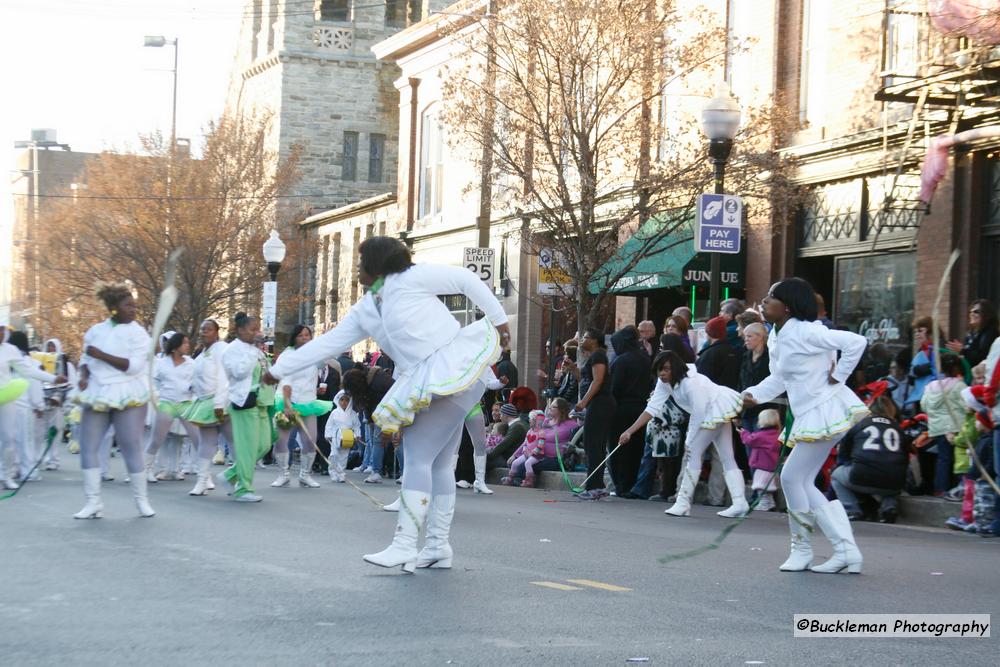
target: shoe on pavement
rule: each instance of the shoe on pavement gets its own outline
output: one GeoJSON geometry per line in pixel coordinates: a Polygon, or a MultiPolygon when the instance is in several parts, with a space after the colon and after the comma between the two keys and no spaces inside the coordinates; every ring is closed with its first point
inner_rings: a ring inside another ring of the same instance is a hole
{"type": "Polygon", "coordinates": [[[225,456],[221,451],[217,451],[215,455],[212,460],[213,465],[225,465],[225,456]]]}
{"type": "Polygon", "coordinates": [[[879,523],[893,524],[896,522],[898,513],[896,508],[891,508],[884,511],[879,511],[879,523]]]}
{"type": "Polygon", "coordinates": [[[376,472],[372,472],[366,479],[365,477],[364,483],[375,484],[379,484],[382,482],[382,478],[380,474],[376,472]]]}
{"type": "Polygon", "coordinates": [[[609,495],[606,489],[593,489],[591,490],[587,490],[580,493],[576,494],[577,497],[584,500],[598,500],[609,495]]]}
{"type": "Polygon", "coordinates": [[[472,484],[465,480],[457,480],[456,483],[456,487],[458,488],[467,489],[472,488],[472,484]]]}
{"type": "Polygon", "coordinates": [[[235,501],[240,502],[253,503],[262,501],[264,499],[262,497],[256,494],[252,493],[247,493],[240,496],[235,497],[235,501]]]}
{"type": "Polygon", "coordinates": [[[945,522],[945,526],[953,530],[962,531],[966,530],[969,525],[960,518],[958,517],[949,517],[945,522]]]}

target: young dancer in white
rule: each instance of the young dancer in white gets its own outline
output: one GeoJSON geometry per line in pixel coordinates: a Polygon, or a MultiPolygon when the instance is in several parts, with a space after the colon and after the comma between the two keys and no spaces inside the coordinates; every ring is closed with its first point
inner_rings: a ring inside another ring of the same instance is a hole
{"type": "Polygon", "coordinates": [[[334,483],[344,483],[346,479],[345,474],[347,461],[350,451],[350,446],[343,441],[347,431],[351,431],[352,441],[356,441],[361,431],[361,425],[359,415],[354,409],[351,397],[346,391],[340,390],[334,398],[334,408],[327,421],[325,429],[325,436],[331,447],[329,474],[334,483]]]}
{"type": "Polygon", "coordinates": [[[701,470],[704,453],[709,445],[714,444],[723,466],[725,480],[732,499],[732,506],[716,513],[720,516],[731,518],[743,516],[750,509],[745,497],[745,480],[735,461],[733,452],[731,420],[740,413],[742,402],[738,393],[726,387],[717,385],[697,372],[694,364],[686,364],[679,354],[671,350],[659,354],[653,363],[653,369],[659,379],[643,413],[619,438],[619,445],[625,443],[654,417],[662,416],[668,399],[673,397],[675,403],[690,415],[686,441],[687,466],[682,473],[682,479],[675,504],[664,513],[675,516],[689,516],[694,489],[701,470]]]}
{"type": "MultiPolygon", "coordinates": [[[[60,452],[63,434],[65,428],[68,390],[64,388],[57,388],[46,392],[45,403],[45,422],[43,430],[46,438],[51,428],[56,428],[56,436],[44,461],[46,470],[57,470],[60,464],[60,452]]],[[[76,368],[68,359],[62,348],[61,340],[53,338],[46,341],[45,352],[55,355],[55,374],[67,377],[69,386],[76,386],[76,368]]]]}
{"type": "Polygon", "coordinates": [[[17,440],[18,412],[17,399],[29,389],[29,380],[60,383],[66,381],[66,377],[57,377],[42,370],[29,358],[25,357],[18,348],[7,342],[9,331],[6,325],[0,327],[0,487],[9,490],[16,490],[18,486],[5,469],[5,462],[7,451],[16,447],[17,440]]]}
{"type": "Polygon", "coordinates": [[[788,441],[794,446],[781,471],[781,485],[787,500],[792,552],[779,569],[783,571],[801,571],[809,568],[813,557],[810,535],[817,524],[833,545],[834,556],[823,564],[810,567],[815,572],[836,573],[846,569],[851,573],[861,573],[862,556],[855,542],[849,519],[839,500],[830,503],[815,485],[815,478],[839,437],[868,413],[866,407],[844,383],[861,359],[867,345],[866,338],[853,333],[829,329],[817,321],[816,295],[808,282],[791,277],[773,285],[764,301],[764,317],[775,326],[768,340],[770,374],[764,381],[744,391],[745,404],[767,403],[786,391],[794,421],[788,441]]]}
{"type": "Polygon", "coordinates": [[[406,426],[406,458],[397,528],[391,545],[381,552],[364,556],[366,562],[385,567],[402,566],[404,572],[413,572],[415,567],[451,567],[452,553],[448,540],[455,502],[453,455],[459,445],[465,417],[485,391],[484,371],[499,358],[501,337],[509,338],[506,313],[489,289],[472,273],[460,267],[412,264],[409,250],[400,241],[387,237],[372,237],[360,245],[359,281],[370,288],[335,328],[293,352],[283,355],[264,380],[272,382],[305,368],[313,367],[370,336],[396,363],[396,380],[372,415],[384,434],[394,434],[406,426]],[[464,293],[487,317],[463,329],[438,296],[464,293]],[[430,513],[424,550],[417,554],[418,533],[430,513]]]}
{"type": "MultiPolygon", "coordinates": [[[[296,415],[300,416],[308,435],[300,433],[298,439],[300,451],[299,487],[316,488],[320,486],[312,477],[312,466],[316,456],[314,445],[317,435],[317,417],[329,412],[332,406],[330,402],[318,400],[317,393],[320,370],[322,363],[287,374],[279,385],[279,394],[275,406],[276,410],[283,411],[291,422],[295,423],[296,415]]],[[[272,487],[287,487],[290,483],[290,455],[288,444],[292,429],[279,429],[277,441],[274,448],[274,456],[281,473],[271,484],[272,487]]],[[[293,328],[291,336],[292,343],[279,356],[279,360],[312,340],[312,329],[300,323],[293,328]]]]}
{"type": "Polygon", "coordinates": [[[195,359],[192,386],[195,399],[181,417],[199,429],[198,446],[197,483],[188,495],[200,496],[215,488],[210,471],[213,456],[218,451],[220,430],[225,435],[228,441],[232,441],[231,424],[227,417],[228,393],[228,382],[221,358],[228,345],[219,339],[219,326],[214,320],[206,319],[199,328],[203,350],[195,359]]]}
{"type": "Polygon", "coordinates": [[[80,431],[81,465],[87,504],[73,517],[79,519],[100,518],[104,509],[100,496],[101,474],[98,450],[110,425],[114,425],[117,444],[125,462],[137,507],[141,517],[152,517],[155,513],[147,500],[147,482],[143,470],[142,444],[147,403],[150,399],[147,356],[151,348],[151,340],[145,329],[135,322],[136,304],[128,287],[121,284],[105,284],[98,289],[97,295],[107,308],[111,317],[87,330],[83,340],[83,354],[80,364],[78,386],[80,391],[77,399],[82,405],[80,431]]]}
{"type": "Polygon", "coordinates": [[[191,351],[188,337],[182,333],[174,333],[168,340],[164,348],[164,355],[156,360],[153,380],[157,394],[158,401],[149,444],[146,451],[145,462],[147,481],[153,483],[157,481],[153,468],[157,453],[167,437],[175,420],[178,420],[193,444],[197,445],[199,436],[197,427],[181,417],[191,406],[194,396],[192,388],[196,362],[187,354],[191,351]]]}

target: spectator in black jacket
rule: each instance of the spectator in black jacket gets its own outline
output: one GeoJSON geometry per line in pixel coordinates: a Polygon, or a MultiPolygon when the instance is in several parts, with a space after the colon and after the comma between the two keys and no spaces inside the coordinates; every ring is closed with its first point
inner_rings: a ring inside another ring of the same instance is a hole
{"type": "Polygon", "coordinates": [[[740,366],[740,358],[727,339],[727,323],[723,317],[717,317],[710,320],[705,327],[705,331],[708,338],[708,345],[699,353],[696,363],[698,372],[707,377],[716,384],[738,390],[740,366]]]}
{"type": "MultiPolygon", "coordinates": [[[[611,431],[614,442],[608,441],[612,449],[618,445],[615,435],[623,432],[630,427],[644,410],[652,389],[651,360],[641,347],[638,331],[635,326],[626,326],[611,336],[611,342],[616,355],[610,366],[611,391],[617,405],[611,431]]],[[[610,467],[617,494],[623,497],[634,486],[642,457],[645,438],[645,427],[632,435],[628,443],[618,449],[610,461],[610,467]]]]}
{"type": "MultiPolygon", "coordinates": [[[[763,324],[755,322],[746,325],[743,329],[743,337],[746,349],[740,366],[739,383],[738,389],[742,391],[758,384],[770,375],[769,366],[769,354],[767,346],[768,333],[766,328],[763,324]]],[[[757,430],[757,418],[760,412],[765,409],[775,409],[782,413],[779,405],[772,403],[751,406],[745,410],[741,416],[741,428],[752,432],[757,430]]]]}
{"type": "Polygon", "coordinates": [[[832,474],[832,485],[850,520],[857,520],[864,517],[860,504],[860,496],[871,496],[880,503],[878,515],[881,523],[895,523],[897,513],[896,502],[905,485],[910,449],[909,442],[896,421],[897,409],[894,402],[885,394],[875,399],[870,407],[871,415],[859,422],[845,434],[838,445],[837,467],[832,474]]]}
{"type": "Polygon", "coordinates": [[[969,329],[963,344],[954,339],[946,344],[948,350],[965,358],[970,368],[977,365],[986,359],[991,345],[998,336],[998,315],[996,306],[990,301],[983,299],[978,299],[971,304],[968,315],[969,329]]]}

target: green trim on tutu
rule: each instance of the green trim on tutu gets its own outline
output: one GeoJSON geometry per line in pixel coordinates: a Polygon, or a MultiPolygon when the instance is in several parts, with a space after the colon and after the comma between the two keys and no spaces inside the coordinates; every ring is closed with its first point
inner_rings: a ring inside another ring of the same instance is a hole
{"type": "Polygon", "coordinates": [[[192,401],[175,402],[164,400],[160,400],[157,404],[157,411],[168,415],[175,418],[183,418],[184,413],[191,407],[192,401]]]}
{"type": "Polygon", "coordinates": [[[22,378],[12,378],[8,383],[0,387],[0,405],[2,405],[18,399],[23,394],[27,391],[29,385],[28,381],[22,378]]]}
{"type": "MultiPolygon", "coordinates": [[[[181,416],[181,418],[196,425],[207,426],[217,425],[220,423],[215,414],[214,397],[208,397],[193,401],[181,416]]],[[[229,413],[224,407],[224,412],[229,413]]]]}
{"type": "MultiPolygon", "coordinates": [[[[320,416],[327,414],[333,409],[333,402],[316,399],[307,403],[292,403],[293,409],[303,417],[320,416]]],[[[282,412],[284,409],[284,402],[282,397],[276,399],[274,407],[276,412],[282,412]]]]}

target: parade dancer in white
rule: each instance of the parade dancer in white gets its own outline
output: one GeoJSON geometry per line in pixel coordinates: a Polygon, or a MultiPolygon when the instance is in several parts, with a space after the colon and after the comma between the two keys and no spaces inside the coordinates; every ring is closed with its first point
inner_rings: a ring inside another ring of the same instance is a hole
{"type": "MultiPolygon", "coordinates": [[[[298,439],[300,454],[299,487],[316,488],[320,486],[312,477],[312,466],[316,456],[314,444],[317,436],[317,417],[330,412],[332,405],[329,401],[318,400],[317,393],[320,372],[325,362],[285,375],[279,386],[279,395],[275,404],[276,411],[284,412],[290,422],[295,425],[297,414],[306,428],[306,434],[300,433],[298,439]]],[[[278,438],[274,448],[274,457],[280,470],[278,477],[271,483],[271,487],[287,487],[290,483],[290,454],[288,446],[291,433],[290,429],[278,429],[278,438]]],[[[312,330],[307,326],[300,324],[293,328],[291,336],[292,343],[279,356],[279,363],[283,356],[292,353],[312,340],[312,330]]]]}
{"type": "Polygon", "coordinates": [[[120,284],[106,284],[99,287],[97,295],[109,310],[110,318],[92,327],[84,335],[78,385],[80,391],[78,399],[82,406],[80,430],[81,464],[87,504],[73,517],[78,519],[101,518],[103,510],[100,494],[101,474],[98,451],[108,429],[113,423],[117,443],[126,465],[134,497],[140,516],[149,517],[156,515],[148,502],[146,477],[143,472],[142,444],[147,403],[150,399],[147,356],[151,347],[150,335],[135,321],[136,305],[128,286],[120,284]]]}
{"type": "Polygon", "coordinates": [[[744,391],[746,405],[769,402],[786,391],[794,421],[788,440],[794,446],[781,471],[781,485],[787,502],[791,537],[791,555],[778,569],[785,571],[809,570],[812,559],[811,534],[817,524],[833,545],[834,556],[825,563],[810,567],[813,572],[834,573],[846,570],[851,573],[861,573],[862,556],[855,542],[849,519],[839,500],[830,502],[814,484],[815,478],[838,439],[868,412],[865,406],[844,383],[861,359],[867,344],[866,338],[853,333],[829,329],[818,322],[815,294],[808,282],[791,277],[773,285],[764,301],[764,317],[775,326],[769,338],[770,374],[763,382],[744,391]]]}
{"type": "Polygon", "coordinates": [[[191,407],[194,396],[192,389],[196,362],[188,355],[190,344],[188,337],[182,333],[174,333],[168,340],[164,348],[164,355],[156,360],[153,379],[157,395],[156,413],[144,461],[147,481],[153,483],[157,481],[153,468],[157,453],[169,434],[174,421],[178,420],[192,442],[197,445],[199,436],[196,426],[180,417],[191,407]]]}
{"type": "Polygon", "coordinates": [[[195,399],[182,416],[184,420],[195,425],[199,431],[198,444],[197,483],[188,495],[200,496],[215,488],[210,471],[213,456],[219,451],[219,436],[221,431],[228,441],[232,441],[231,422],[227,419],[228,391],[228,382],[221,358],[228,345],[219,339],[219,326],[214,320],[206,319],[199,328],[203,350],[195,359],[192,386],[195,399]]]}
{"type": "Polygon", "coordinates": [[[5,323],[0,329],[0,386],[0,487],[9,490],[16,490],[18,486],[5,469],[5,461],[7,452],[15,448],[17,443],[18,409],[16,402],[29,388],[29,380],[60,383],[65,382],[67,378],[54,376],[42,370],[31,360],[25,357],[18,348],[8,342],[9,332],[5,323]]]}
{"type": "MultiPolygon", "coordinates": [[[[21,484],[30,481],[41,481],[36,465],[41,457],[41,433],[43,420],[44,396],[42,381],[36,378],[24,378],[29,380],[28,390],[16,400],[17,409],[16,440],[18,479],[21,484]]],[[[39,362],[29,355],[29,344],[27,336],[23,331],[14,331],[9,338],[9,342],[19,349],[26,363],[38,370],[44,370],[39,362]]]]}
{"type": "Polygon", "coordinates": [[[662,416],[668,399],[673,397],[675,403],[690,415],[685,448],[688,463],[683,473],[675,504],[664,513],[674,516],[689,516],[694,489],[702,466],[703,456],[708,446],[714,444],[723,466],[725,479],[733,504],[725,510],[717,512],[720,517],[735,518],[745,515],[749,508],[745,495],[745,480],[735,461],[733,452],[731,420],[739,414],[742,408],[742,401],[738,393],[726,387],[720,386],[698,373],[694,364],[686,364],[679,354],[671,350],[659,354],[653,363],[653,370],[657,375],[658,381],[643,413],[619,438],[619,444],[623,445],[654,417],[662,416]]]}
{"type": "Polygon", "coordinates": [[[370,288],[333,330],[280,359],[265,379],[272,382],[305,368],[313,367],[370,336],[396,363],[396,380],[372,415],[384,434],[394,434],[406,426],[406,472],[403,478],[400,509],[394,539],[388,549],[363,557],[367,562],[384,567],[402,566],[403,571],[412,573],[416,567],[451,567],[452,553],[448,540],[455,502],[455,483],[452,457],[459,444],[465,417],[485,391],[484,371],[499,358],[501,339],[509,338],[506,313],[495,297],[474,274],[458,266],[412,265],[409,250],[400,241],[387,237],[372,237],[360,245],[359,281],[370,288]],[[462,293],[485,313],[486,318],[462,328],[438,296],[462,293]],[[426,543],[422,551],[417,552],[418,534],[428,515],[426,543]]]}
{"type": "MultiPolygon", "coordinates": [[[[43,429],[46,437],[48,433],[54,427],[56,431],[56,436],[44,461],[46,470],[58,470],[60,463],[60,449],[66,422],[67,392],[64,388],[55,388],[46,391],[45,422],[43,429]]],[[[67,377],[69,386],[75,387],[77,374],[75,366],[68,360],[67,356],[63,351],[60,339],[53,338],[46,341],[45,352],[55,355],[55,374],[67,377]]]]}
{"type": "Polygon", "coordinates": [[[334,483],[342,483],[346,481],[346,465],[351,447],[358,437],[361,431],[361,425],[359,415],[354,409],[351,397],[346,391],[342,390],[336,394],[334,401],[335,406],[326,423],[325,436],[331,447],[329,475],[334,483]]]}

